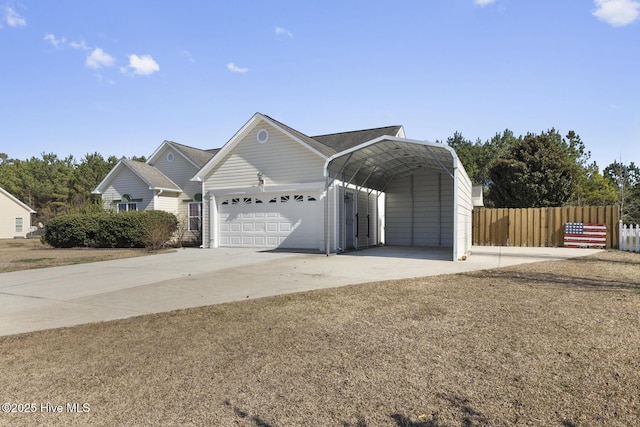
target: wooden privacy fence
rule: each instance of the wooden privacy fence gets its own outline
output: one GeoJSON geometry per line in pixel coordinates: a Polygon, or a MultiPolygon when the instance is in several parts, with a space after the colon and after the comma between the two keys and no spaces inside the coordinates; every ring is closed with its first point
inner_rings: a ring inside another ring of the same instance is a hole
{"type": "Polygon", "coordinates": [[[473,222],[472,237],[474,245],[489,246],[557,247],[562,247],[564,243],[564,224],[570,222],[593,223],[605,223],[607,228],[606,248],[618,248],[619,220],[619,211],[618,206],[600,206],[598,207],[569,207],[549,208],[499,209],[477,208],[473,210],[473,222]]]}

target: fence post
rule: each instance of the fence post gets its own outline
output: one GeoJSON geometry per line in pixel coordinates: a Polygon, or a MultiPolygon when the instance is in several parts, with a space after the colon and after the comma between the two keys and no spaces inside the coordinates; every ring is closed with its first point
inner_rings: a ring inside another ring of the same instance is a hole
{"type": "Polygon", "coordinates": [[[621,219],[619,222],[619,246],[618,246],[620,250],[624,251],[626,250],[625,243],[625,227],[627,226],[623,225],[623,223],[621,219]]]}

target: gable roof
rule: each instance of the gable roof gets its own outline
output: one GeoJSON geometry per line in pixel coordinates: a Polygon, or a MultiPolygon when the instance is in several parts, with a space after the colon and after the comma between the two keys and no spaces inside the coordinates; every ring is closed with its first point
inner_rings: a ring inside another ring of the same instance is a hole
{"type": "Polygon", "coordinates": [[[304,142],[316,151],[327,157],[335,154],[335,150],[325,144],[321,143],[314,138],[308,136],[299,131],[296,130],[266,115],[261,115],[268,119],[274,124],[278,127],[287,131],[299,139],[304,142]]]}
{"type": "Polygon", "coordinates": [[[223,159],[224,155],[240,142],[249,131],[253,129],[262,121],[278,129],[326,160],[337,153],[382,136],[390,136],[395,137],[404,135],[402,126],[392,126],[363,130],[322,135],[311,137],[267,115],[260,113],[255,113],[253,117],[202,167],[192,179],[196,181],[200,180],[217,164],[223,159]]]}
{"type": "Polygon", "coordinates": [[[362,130],[353,131],[314,136],[311,138],[331,148],[335,151],[333,154],[343,151],[369,141],[373,140],[382,136],[390,136],[397,137],[401,132],[403,126],[389,126],[385,127],[362,130]]]}
{"type": "Polygon", "coordinates": [[[92,193],[95,194],[101,194],[107,185],[117,174],[122,168],[128,168],[144,182],[148,185],[150,190],[165,190],[175,192],[181,192],[181,188],[165,175],[158,169],[151,165],[144,163],[123,158],[119,161],[104,179],[100,183],[92,193]]]}
{"type": "Polygon", "coordinates": [[[36,211],[29,207],[29,206],[22,202],[10,193],[2,188],[1,186],[0,189],[0,193],[3,194],[9,199],[32,214],[36,214],[36,211]]]}
{"type": "Polygon", "coordinates": [[[165,146],[168,146],[172,148],[198,169],[202,168],[215,154],[219,149],[204,150],[178,143],[173,141],[165,140],[154,152],[147,161],[148,164],[154,164],[160,153],[165,146]]]}

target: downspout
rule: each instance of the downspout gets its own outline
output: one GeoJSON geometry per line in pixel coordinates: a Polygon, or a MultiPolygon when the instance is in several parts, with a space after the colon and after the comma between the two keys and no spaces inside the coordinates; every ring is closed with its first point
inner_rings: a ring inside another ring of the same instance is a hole
{"type": "Polygon", "coordinates": [[[370,245],[370,197],[373,190],[372,190],[368,192],[367,193],[367,211],[366,209],[367,217],[367,232],[366,236],[367,240],[367,247],[371,246],[370,245]]]}
{"type": "Polygon", "coordinates": [[[355,232],[354,241],[355,239],[354,249],[357,250],[359,249],[359,241],[358,243],[359,235],[359,213],[358,208],[359,190],[357,185],[356,184],[356,188],[354,204],[354,228],[355,232]]]}
{"type": "Polygon", "coordinates": [[[338,253],[339,237],[339,188],[335,184],[335,178],[333,181],[333,203],[334,215],[333,228],[334,244],[333,248],[336,253],[338,253]]]}
{"type": "MultiPolygon", "coordinates": [[[[205,201],[204,194],[205,196],[205,185],[204,181],[201,181],[201,194],[200,192],[202,199],[202,209],[201,214],[202,216],[201,221],[202,227],[201,234],[202,232],[201,239],[201,248],[205,248],[205,226],[206,210],[205,210],[207,207],[205,201]]],[[[209,210],[209,216],[210,214],[210,208],[209,210]]],[[[211,232],[211,230],[208,231],[211,232]]]]}
{"type": "Polygon", "coordinates": [[[209,194],[208,199],[209,197],[209,248],[215,248],[217,244],[216,220],[217,212],[217,206],[214,194],[209,194]]]}
{"type": "Polygon", "coordinates": [[[346,195],[346,182],[344,181],[344,177],[343,175],[342,188],[342,198],[341,196],[342,204],[342,209],[343,217],[341,245],[342,251],[346,250],[345,249],[346,243],[346,222],[347,224],[346,215],[346,199],[345,201],[346,195]]]}
{"type": "Polygon", "coordinates": [[[153,205],[154,203],[153,210],[158,210],[159,200],[159,196],[163,193],[163,189],[159,189],[157,193],[154,194],[153,205]]]}
{"type": "Polygon", "coordinates": [[[325,212],[325,222],[324,220],[325,228],[325,242],[326,256],[330,256],[330,215],[329,217],[330,212],[329,185],[329,178],[330,177],[326,176],[325,181],[325,203],[326,207],[325,212]]]}
{"type": "Polygon", "coordinates": [[[376,241],[375,245],[378,246],[381,244],[381,238],[383,225],[381,220],[380,217],[380,211],[379,207],[380,204],[379,199],[381,194],[383,194],[382,192],[377,190],[376,201],[375,205],[376,225],[375,229],[376,231],[376,241]]]}
{"type": "Polygon", "coordinates": [[[442,220],[442,173],[438,173],[438,204],[439,208],[438,215],[438,222],[439,226],[438,229],[439,233],[438,240],[439,241],[438,246],[442,248],[442,225],[443,227],[442,220]]]}
{"type": "Polygon", "coordinates": [[[454,222],[453,227],[454,231],[453,236],[453,261],[456,262],[458,261],[458,236],[459,232],[458,228],[459,224],[459,204],[458,200],[459,196],[459,175],[457,163],[457,159],[454,157],[454,169],[453,174],[454,180],[453,185],[454,183],[454,222]]]}
{"type": "Polygon", "coordinates": [[[411,175],[410,184],[410,209],[411,213],[410,228],[411,233],[410,236],[410,246],[414,246],[414,233],[415,229],[414,218],[415,213],[414,210],[414,175],[411,175]]]}

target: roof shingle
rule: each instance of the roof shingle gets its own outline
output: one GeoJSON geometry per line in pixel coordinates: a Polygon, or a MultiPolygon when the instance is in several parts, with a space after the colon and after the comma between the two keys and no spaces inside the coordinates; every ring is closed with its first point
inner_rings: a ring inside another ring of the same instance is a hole
{"type": "Polygon", "coordinates": [[[174,147],[174,148],[182,153],[186,157],[196,164],[198,168],[203,167],[215,154],[219,149],[205,150],[200,149],[181,144],[173,141],[165,141],[170,144],[174,147]]]}
{"type": "Polygon", "coordinates": [[[402,126],[389,126],[385,127],[362,130],[353,131],[321,135],[310,137],[313,139],[331,148],[336,152],[340,152],[345,150],[375,139],[382,136],[397,136],[402,126]]]}
{"type": "Polygon", "coordinates": [[[148,164],[127,159],[122,159],[122,162],[140,176],[143,180],[147,182],[152,189],[162,189],[180,192],[183,191],[175,183],[155,167],[148,164]]]}

